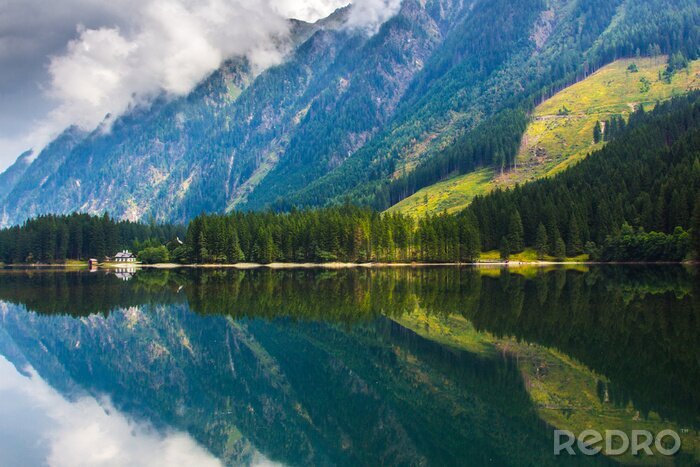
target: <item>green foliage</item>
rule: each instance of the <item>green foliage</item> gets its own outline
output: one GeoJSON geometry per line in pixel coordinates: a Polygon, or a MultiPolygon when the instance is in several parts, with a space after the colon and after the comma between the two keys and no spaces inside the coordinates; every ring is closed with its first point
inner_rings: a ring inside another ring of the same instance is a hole
{"type": "Polygon", "coordinates": [[[507,261],[510,257],[512,250],[512,248],[510,243],[507,237],[503,236],[505,237],[502,237],[499,246],[499,251],[501,260],[507,261]]]}
{"type": "Polygon", "coordinates": [[[594,141],[595,145],[601,142],[603,138],[602,129],[600,122],[601,121],[596,121],[593,134],[594,141]]]}
{"type": "Polygon", "coordinates": [[[145,264],[151,264],[166,263],[170,261],[170,254],[168,250],[165,246],[161,245],[156,247],[148,247],[140,251],[137,256],[139,261],[145,264]]]}
{"type": "Polygon", "coordinates": [[[508,110],[485,122],[436,156],[425,161],[407,175],[399,178],[377,189],[374,196],[376,208],[385,209],[412,195],[421,189],[453,176],[473,172],[477,167],[495,166],[500,170],[512,167],[518,152],[522,135],[527,125],[527,117],[524,111],[518,110],[514,111],[508,110]]]}
{"type": "Polygon", "coordinates": [[[442,215],[426,217],[417,224],[411,217],[399,214],[380,214],[373,210],[345,205],[345,206],[312,210],[294,210],[288,213],[260,212],[237,212],[230,215],[200,215],[189,224],[186,240],[187,261],[197,263],[237,263],[243,260],[258,263],[285,262],[328,262],[332,261],[355,262],[433,261],[440,262],[475,261],[481,250],[479,231],[471,217],[442,215]]]}
{"type": "Polygon", "coordinates": [[[650,80],[645,77],[642,77],[639,82],[640,82],[640,92],[643,93],[647,93],[650,91],[652,84],[650,80]]]}
{"type": "MultiPolygon", "coordinates": [[[[625,118],[619,115],[613,115],[610,119],[605,122],[605,129],[604,140],[607,142],[612,140],[621,134],[625,132],[627,125],[625,118]]],[[[644,109],[640,106],[638,111],[643,113],[644,109]]]]}
{"type": "Polygon", "coordinates": [[[558,260],[561,261],[566,258],[566,246],[561,236],[560,236],[555,239],[552,255],[558,260]]]}
{"type": "Polygon", "coordinates": [[[642,229],[635,230],[626,223],[618,235],[608,238],[600,254],[600,260],[605,261],[626,261],[632,259],[649,262],[662,261],[681,261],[685,259],[689,251],[690,245],[690,235],[680,227],[674,230],[673,234],[666,234],[658,232],[651,232],[647,233],[642,229]]]}
{"type": "Polygon", "coordinates": [[[536,250],[538,260],[542,260],[544,259],[548,249],[548,242],[549,244],[546,228],[541,222],[538,227],[534,246],[536,250]]]}
{"type": "Polygon", "coordinates": [[[673,76],[677,72],[688,68],[689,62],[682,52],[679,51],[671,55],[669,59],[668,65],[663,75],[665,80],[669,83],[673,76]]]}
{"type": "Polygon", "coordinates": [[[518,253],[522,252],[524,248],[523,231],[523,226],[521,217],[518,211],[516,210],[511,213],[508,230],[508,236],[507,238],[511,253],[518,253]]]}
{"type": "Polygon", "coordinates": [[[694,251],[695,251],[696,259],[700,259],[700,194],[698,194],[695,203],[692,220],[692,239],[694,251]]]}
{"type": "Polygon", "coordinates": [[[182,226],[152,224],[148,225],[114,220],[107,215],[98,217],[84,214],[73,214],[68,216],[45,215],[29,221],[22,225],[0,230],[0,261],[5,263],[60,262],[67,260],[86,260],[90,258],[103,259],[125,249],[136,250],[157,246],[176,238],[184,236],[185,230],[182,226]]]}

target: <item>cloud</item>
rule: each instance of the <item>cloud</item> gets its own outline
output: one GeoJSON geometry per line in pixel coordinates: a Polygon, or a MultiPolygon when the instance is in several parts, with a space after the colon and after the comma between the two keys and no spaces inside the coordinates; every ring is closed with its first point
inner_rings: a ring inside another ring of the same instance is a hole
{"type": "Polygon", "coordinates": [[[283,16],[289,18],[301,19],[307,21],[313,22],[325,17],[332,13],[335,9],[343,7],[350,3],[349,0],[280,0],[274,3],[274,8],[283,16]]]}
{"type": "MultiPolygon", "coordinates": [[[[119,115],[135,105],[145,103],[161,93],[177,96],[184,95],[229,57],[246,55],[258,72],[281,61],[285,51],[279,49],[288,33],[288,17],[314,21],[347,4],[349,0],[112,0],[64,0],[53,8],[45,8],[44,0],[11,0],[0,18],[0,170],[24,150],[33,147],[36,153],[66,128],[74,124],[88,131],[96,128],[107,114],[119,115]]],[[[355,0],[347,25],[374,33],[381,24],[397,12],[402,0],[355,0]]]]}
{"type": "Polygon", "coordinates": [[[356,0],[353,5],[348,22],[348,26],[366,30],[372,34],[377,32],[380,26],[398,12],[401,6],[402,0],[356,0]]]}

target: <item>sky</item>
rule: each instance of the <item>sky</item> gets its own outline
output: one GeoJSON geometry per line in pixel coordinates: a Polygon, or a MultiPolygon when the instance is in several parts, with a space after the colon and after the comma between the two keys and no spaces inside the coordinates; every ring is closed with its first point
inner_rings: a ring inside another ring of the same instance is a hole
{"type": "MultiPolygon", "coordinates": [[[[258,72],[283,60],[283,52],[278,49],[279,39],[288,33],[287,17],[314,21],[347,4],[349,0],[56,0],[0,0],[0,171],[4,170],[25,150],[34,148],[36,153],[62,131],[73,124],[87,130],[95,129],[108,113],[115,116],[164,92],[173,96],[184,95],[229,57],[247,55],[258,72]]],[[[349,23],[350,27],[364,28],[370,33],[397,11],[401,0],[355,0],[349,23]]]]}

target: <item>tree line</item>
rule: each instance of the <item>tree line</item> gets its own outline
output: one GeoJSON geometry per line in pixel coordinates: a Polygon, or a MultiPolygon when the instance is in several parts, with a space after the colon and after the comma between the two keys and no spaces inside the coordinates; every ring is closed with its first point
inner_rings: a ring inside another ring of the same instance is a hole
{"type": "Polygon", "coordinates": [[[408,261],[475,261],[481,252],[477,226],[467,220],[446,215],[430,217],[417,222],[403,214],[381,214],[375,210],[348,205],[312,210],[292,211],[288,213],[270,212],[239,212],[228,215],[200,215],[189,224],[185,244],[172,253],[177,261],[200,263],[234,263],[246,261],[259,263],[282,262],[385,262],[408,261]]]}
{"type": "Polygon", "coordinates": [[[179,237],[183,238],[185,233],[184,227],[177,225],[146,224],[115,220],[108,215],[98,216],[75,213],[70,215],[44,215],[28,221],[22,225],[0,230],[0,262],[9,263],[49,263],[70,260],[85,260],[90,258],[103,259],[125,249],[139,251],[144,244],[164,244],[179,237]]]}

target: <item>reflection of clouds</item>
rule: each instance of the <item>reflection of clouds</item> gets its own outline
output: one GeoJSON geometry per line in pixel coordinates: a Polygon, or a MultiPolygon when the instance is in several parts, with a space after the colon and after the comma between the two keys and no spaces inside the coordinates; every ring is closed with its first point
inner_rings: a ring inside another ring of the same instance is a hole
{"type": "Polygon", "coordinates": [[[284,467],[285,464],[280,463],[269,460],[265,456],[258,452],[256,452],[251,463],[251,467],[284,467]]]}
{"type": "MultiPolygon", "coordinates": [[[[45,462],[51,466],[179,466],[217,466],[222,464],[184,432],[159,432],[149,425],[132,421],[116,410],[107,399],[99,401],[89,396],[83,396],[74,401],[69,401],[47,384],[31,367],[27,370],[32,377],[24,377],[6,360],[0,356],[0,413],[7,411],[3,405],[21,405],[30,406],[44,413],[48,422],[33,425],[34,443],[40,442],[48,453],[45,462]]],[[[0,439],[0,450],[11,449],[14,446],[3,446],[0,439]]]]}

